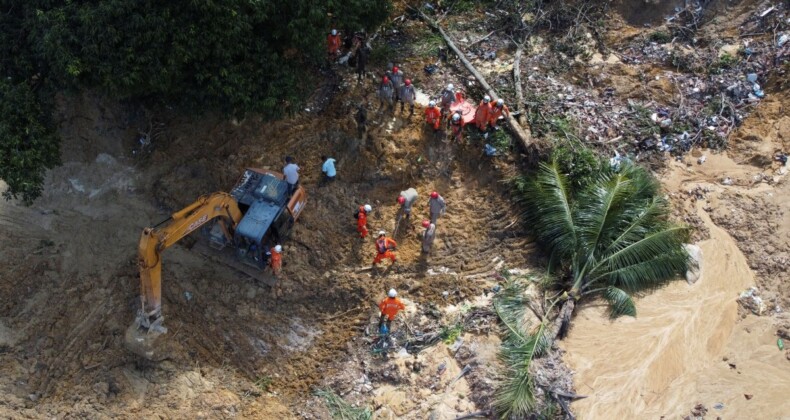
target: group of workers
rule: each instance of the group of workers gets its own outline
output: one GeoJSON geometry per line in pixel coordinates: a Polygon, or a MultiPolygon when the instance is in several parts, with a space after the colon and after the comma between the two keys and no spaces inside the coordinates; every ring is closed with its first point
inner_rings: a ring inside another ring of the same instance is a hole
{"type": "MultiPolygon", "coordinates": [[[[428,203],[429,219],[423,219],[422,226],[425,230],[421,233],[422,241],[421,249],[423,253],[430,253],[436,234],[437,219],[446,213],[446,202],[438,192],[432,191],[428,203]]],[[[396,200],[400,206],[396,215],[396,229],[404,222],[407,227],[411,227],[411,215],[413,206],[419,197],[415,187],[400,192],[396,200]]],[[[385,259],[390,259],[393,265],[398,259],[394,251],[397,247],[396,241],[387,235],[386,231],[380,230],[377,234],[375,245],[376,254],[373,261],[373,267],[385,259]]],[[[360,238],[365,239],[368,235],[368,216],[372,211],[372,206],[367,203],[358,208],[354,215],[357,220],[357,231],[360,238]]]]}
{"type": "MultiPolygon", "coordinates": [[[[427,125],[436,133],[444,133],[442,122],[446,121],[446,128],[450,130],[450,137],[462,143],[464,129],[467,123],[464,118],[462,105],[466,100],[465,95],[452,84],[448,84],[435,99],[430,100],[424,112],[427,125]]],[[[409,106],[409,117],[413,116],[417,97],[416,91],[411,79],[407,78],[402,69],[390,63],[385,71],[377,90],[380,110],[394,113],[399,102],[401,115],[409,106]]],[[[485,95],[474,110],[473,123],[482,134],[497,128],[499,118],[510,118],[510,112],[503,99],[492,100],[489,95],[485,95]]],[[[429,219],[423,220],[421,224],[424,230],[421,235],[422,241],[421,252],[430,253],[437,231],[438,218],[445,214],[446,208],[445,200],[438,192],[432,191],[428,203],[429,219]]],[[[374,266],[386,259],[390,259],[393,264],[397,261],[396,250],[398,243],[383,230],[379,230],[375,242],[375,256],[373,262],[374,266]]],[[[397,298],[397,291],[390,289],[387,297],[378,304],[381,314],[379,327],[386,325],[386,332],[398,312],[405,309],[405,305],[397,298]]],[[[396,219],[396,231],[403,221],[411,229],[411,211],[419,196],[415,188],[407,188],[398,195],[397,202],[400,206],[396,219]]],[[[368,235],[368,216],[373,210],[371,204],[364,204],[353,214],[357,220],[357,230],[359,237],[365,239],[368,235]]],[[[360,81],[363,77],[369,53],[361,40],[354,38],[353,47],[357,57],[357,74],[360,81]]],[[[333,29],[328,36],[327,43],[328,52],[331,60],[339,56],[342,43],[338,30],[333,29]]],[[[322,183],[330,181],[335,177],[334,159],[322,156],[324,177],[322,183]]],[[[356,116],[360,136],[366,131],[367,111],[364,105],[359,105],[356,116]]]]}

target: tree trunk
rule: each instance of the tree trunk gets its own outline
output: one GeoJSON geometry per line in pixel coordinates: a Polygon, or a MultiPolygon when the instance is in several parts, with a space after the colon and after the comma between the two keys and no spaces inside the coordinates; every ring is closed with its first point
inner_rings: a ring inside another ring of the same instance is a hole
{"type": "Polygon", "coordinates": [[[552,331],[551,337],[562,339],[567,335],[569,329],[571,317],[575,307],[575,301],[573,298],[569,298],[561,307],[552,327],[552,331]]]}
{"type": "MultiPolygon", "coordinates": [[[[468,60],[452,40],[438,24],[431,19],[420,10],[418,10],[423,20],[443,37],[449,47],[457,56],[463,64],[477,80],[485,90],[487,94],[495,100],[500,97],[497,93],[488,83],[483,76],[468,60]]],[[[509,128],[511,132],[521,143],[525,151],[529,151],[532,144],[531,136],[529,128],[523,128],[513,115],[508,115],[509,128]]]]}
{"type": "Polygon", "coordinates": [[[514,58],[513,70],[516,95],[517,100],[516,109],[522,112],[517,119],[520,123],[524,123],[524,115],[526,115],[525,102],[522,85],[520,65],[524,47],[524,43],[519,44],[514,58]]]}

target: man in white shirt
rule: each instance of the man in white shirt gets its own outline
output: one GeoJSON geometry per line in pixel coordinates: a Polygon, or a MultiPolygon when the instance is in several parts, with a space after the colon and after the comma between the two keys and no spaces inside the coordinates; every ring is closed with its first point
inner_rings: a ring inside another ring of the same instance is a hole
{"type": "Polygon", "coordinates": [[[320,156],[323,162],[322,169],[323,177],[320,183],[320,187],[335,180],[336,172],[335,164],[336,160],[334,158],[330,158],[326,156],[320,156]]]}
{"type": "Polygon", "coordinates": [[[293,158],[288,155],[285,159],[286,164],[283,169],[284,179],[286,181],[288,188],[288,196],[290,197],[295,191],[298,184],[299,174],[298,172],[300,168],[295,163],[293,158]]]}

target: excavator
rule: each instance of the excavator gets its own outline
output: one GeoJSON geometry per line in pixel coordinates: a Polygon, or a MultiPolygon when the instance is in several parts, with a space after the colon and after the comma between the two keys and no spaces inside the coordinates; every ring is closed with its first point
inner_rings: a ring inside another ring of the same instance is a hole
{"type": "Polygon", "coordinates": [[[264,169],[247,168],[230,193],[217,192],[199,197],[194,203],[172,214],[169,218],[155,226],[144,228],[138,245],[138,259],[141,287],[141,307],[134,322],[127,331],[126,343],[130,350],[150,359],[153,355],[153,341],[168,330],[163,326],[161,272],[163,251],[199,229],[207,239],[208,247],[221,256],[222,262],[239,271],[271,285],[271,278],[262,271],[268,264],[267,251],[286,238],[305,206],[307,197],[304,189],[299,185],[291,195],[282,174],[264,169]]]}

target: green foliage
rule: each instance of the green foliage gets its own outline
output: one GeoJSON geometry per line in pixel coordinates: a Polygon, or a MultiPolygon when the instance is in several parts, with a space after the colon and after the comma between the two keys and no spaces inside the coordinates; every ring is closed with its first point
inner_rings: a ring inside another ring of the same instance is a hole
{"type": "Polygon", "coordinates": [[[391,9],[391,0],[330,0],[319,2],[307,0],[205,0],[139,1],[109,0],[100,2],[84,0],[57,2],[45,0],[28,0],[4,9],[0,17],[0,74],[4,78],[1,97],[3,141],[0,145],[0,175],[11,186],[7,196],[21,195],[28,202],[40,194],[43,171],[57,163],[58,142],[53,133],[48,102],[40,100],[58,90],[75,91],[94,89],[118,99],[141,100],[178,107],[189,112],[217,111],[237,116],[252,112],[275,118],[298,108],[310,89],[310,69],[325,59],[327,31],[333,27],[345,31],[372,30],[387,18],[391,9]]]}
{"type": "Polygon", "coordinates": [[[557,164],[561,171],[571,183],[574,188],[581,188],[589,184],[600,172],[604,164],[603,160],[592,150],[584,147],[580,147],[575,150],[565,146],[558,146],[552,150],[551,160],[557,164]]]}
{"type": "Polygon", "coordinates": [[[512,145],[512,139],[511,135],[503,130],[496,130],[493,134],[489,136],[489,144],[494,147],[497,151],[504,152],[509,151],[512,145]]]}
{"type": "Polygon", "coordinates": [[[324,399],[331,415],[334,420],[371,420],[373,416],[372,411],[366,407],[358,408],[352,406],[336,394],[330,389],[320,389],[315,391],[315,395],[324,399]]]}
{"type": "Polygon", "coordinates": [[[41,192],[41,188],[44,178],[45,170],[59,164],[59,141],[50,122],[51,108],[49,101],[40,99],[27,82],[16,82],[0,79],[0,140],[0,178],[8,184],[8,189],[2,193],[5,198],[20,198],[29,205],[41,192]]]}
{"type": "Polygon", "coordinates": [[[443,326],[440,332],[440,336],[445,344],[450,344],[454,343],[463,332],[463,323],[457,323],[449,326],[443,326]]]}
{"type": "Polygon", "coordinates": [[[672,35],[666,31],[660,30],[651,33],[648,37],[649,41],[655,42],[659,44],[664,44],[670,42],[672,39],[672,35]]]}
{"type": "Polygon", "coordinates": [[[569,289],[571,297],[578,299],[583,296],[601,294],[610,302],[613,315],[635,315],[633,303],[627,294],[653,288],[685,272],[689,258],[682,245],[689,233],[685,227],[672,225],[668,220],[670,211],[668,204],[662,196],[657,181],[641,167],[625,164],[618,173],[605,165],[587,186],[574,188],[557,163],[541,163],[539,171],[528,179],[517,183],[520,199],[526,209],[525,216],[538,241],[549,256],[549,270],[558,273],[558,286],[569,289]]]}
{"type": "Polygon", "coordinates": [[[262,376],[264,377],[259,377],[254,383],[257,388],[261,391],[264,392],[268,392],[273,381],[273,378],[269,376],[262,376]]]}
{"type": "Polygon", "coordinates": [[[500,418],[523,418],[536,410],[535,385],[530,369],[532,361],[546,353],[550,347],[552,342],[545,319],[535,328],[527,322],[527,283],[522,278],[508,278],[502,289],[497,295],[494,302],[494,308],[503,326],[504,336],[500,357],[506,369],[505,377],[495,395],[494,408],[500,418]]]}
{"type": "Polygon", "coordinates": [[[718,59],[711,64],[708,69],[710,74],[720,74],[723,70],[732,68],[738,63],[739,59],[731,55],[726,53],[717,58],[718,59]]]}

